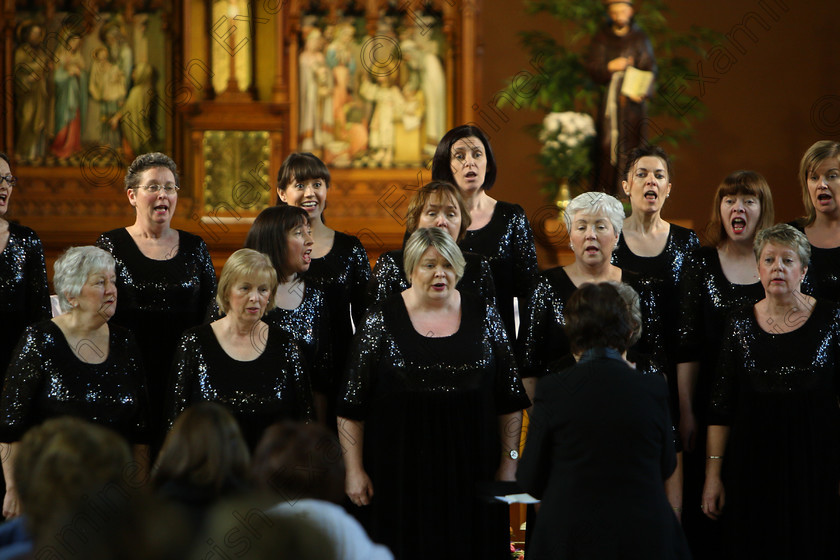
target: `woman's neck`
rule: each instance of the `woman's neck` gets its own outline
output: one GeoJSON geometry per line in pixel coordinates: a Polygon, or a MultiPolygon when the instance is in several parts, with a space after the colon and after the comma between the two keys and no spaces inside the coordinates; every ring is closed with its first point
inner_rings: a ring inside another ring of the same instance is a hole
{"type": "Polygon", "coordinates": [[[74,309],[69,312],[56,317],[58,324],[63,327],[74,336],[80,338],[90,337],[100,332],[102,328],[107,326],[107,319],[101,314],[97,312],[92,313],[80,311],[79,309],[74,309]]]}
{"type": "Polygon", "coordinates": [[[151,239],[163,239],[171,230],[171,229],[168,223],[158,223],[145,220],[140,220],[139,218],[135,221],[134,225],[129,228],[131,233],[136,236],[151,239]]]}
{"type": "Polygon", "coordinates": [[[817,212],[813,223],[811,227],[823,228],[828,229],[836,230],[840,229],[840,206],[838,209],[831,213],[825,213],[817,212]]]}
{"type": "Polygon", "coordinates": [[[634,211],[630,217],[626,219],[623,228],[629,230],[639,233],[646,234],[654,233],[666,226],[668,223],[661,219],[661,211],[650,213],[634,211]]]}
{"type": "Polygon", "coordinates": [[[310,225],[312,232],[313,237],[317,237],[323,235],[330,234],[333,230],[330,228],[323,222],[320,216],[318,218],[311,220],[310,225]]]}
{"type": "Polygon", "coordinates": [[[480,188],[469,194],[462,191],[462,193],[466,207],[470,214],[472,214],[477,211],[485,210],[493,204],[493,199],[487,194],[483,188],[480,188]]]}
{"type": "Polygon", "coordinates": [[[578,285],[589,282],[594,283],[609,281],[621,281],[621,269],[613,265],[607,260],[596,266],[587,265],[577,260],[576,260],[566,268],[567,272],[572,278],[575,284],[578,285]]]}
{"type": "Polygon", "coordinates": [[[253,321],[247,321],[235,318],[230,315],[227,315],[219,320],[221,327],[221,332],[232,339],[239,339],[252,337],[255,329],[259,326],[261,320],[253,321]]]}
{"type": "Polygon", "coordinates": [[[412,286],[407,289],[403,292],[404,298],[407,308],[413,311],[424,312],[445,312],[457,307],[458,301],[454,296],[454,290],[446,299],[434,299],[426,297],[412,286]]]}
{"type": "Polygon", "coordinates": [[[721,244],[718,248],[719,251],[728,257],[733,258],[743,258],[747,259],[751,258],[755,261],[753,245],[754,238],[735,241],[728,238],[721,243],[721,244]]]}

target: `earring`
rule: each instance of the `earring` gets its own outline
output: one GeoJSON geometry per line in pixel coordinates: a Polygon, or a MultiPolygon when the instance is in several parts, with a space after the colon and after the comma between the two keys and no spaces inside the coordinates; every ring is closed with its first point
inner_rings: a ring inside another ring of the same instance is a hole
{"type": "Polygon", "coordinates": [[[572,243],[569,244],[570,250],[574,252],[574,247],[572,243]]]}

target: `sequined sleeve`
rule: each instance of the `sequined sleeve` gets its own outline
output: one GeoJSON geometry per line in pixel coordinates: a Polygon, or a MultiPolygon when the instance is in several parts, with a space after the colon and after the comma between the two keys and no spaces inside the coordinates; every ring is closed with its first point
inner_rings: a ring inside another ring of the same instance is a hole
{"type": "Polygon", "coordinates": [[[376,369],[390,337],[387,333],[384,317],[381,307],[377,306],[371,310],[365,318],[353,341],[343,382],[339,392],[338,415],[344,417],[356,420],[364,420],[369,412],[374,385],[376,381],[376,369]]]}
{"type": "Polygon", "coordinates": [[[196,385],[202,372],[207,372],[207,364],[196,330],[191,328],[182,335],[178,344],[174,358],[171,375],[172,385],[166,410],[167,428],[171,428],[177,416],[192,404],[195,383],[196,385]]]}
{"type": "Polygon", "coordinates": [[[349,278],[352,285],[350,296],[351,312],[354,324],[358,326],[362,322],[366,308],[367,289],[371,274],[370,262],[363,245],[357,238],[352,237],[353,249],[352,247],[351,263],[352,271],[349,278]]]}
{"type": "Polygon", "coordinates": [[[521,320],[517,342],[519,363],[523,377],[541,377],[547,373],[545,352],[549,346],[553,346],[560,341],[550,341],[548,334],[550,322],[555,320],[551,311],[552,299],[552,291],[548,281],[544,276],[540,276],[530,297],[529,303],[526,307],[527,314],[520,313],[521,320]]]}
{"type": "Polygon", "coordinates": [[[380,255],[373,270],[367,289],[367,304],[369,307],[379,302],[383,301],[390,295],[403,291],[407,286],[404,271],[400,269],[394,251],[390,251],[380,255]]]}
{"type": "Polygon", "coordinates": [[[206,244],[203,240],[199,240],[197,251],[197,256],[199,261],[200,275],[200,293],[199,300],[200,308],[196,311],[200,314],[196,318],[195,324],[199,324],[203,321],[214,305],[217,288],[217,283],[215,270],[212,259],[206,244]]]}
{"type": "Polygon", "coordinates": [[[487,259],[478,254],[480,266],[480,274],[479,295],[486,301],[496,306],[496,293],[492,270],[487,259]]]}
{"type": "Polygon", "coordinates": [[[687,263],[683,272],[679,287],[680,299],[678,329],[678,342],[676,358],[676,363],[682,363],[699,361],[704,334],[703,317],[703,262],[696,253],[687,263]]]}
{"type": "MultiPolygon", "coordinates": [[[[524,211],[519,205],[514,205],[514,216],[511,222],[514,232],[511,238],[513,243],[511,250],[513,256],[514,294],[519,298],[520,306],[527,301],[539,271],[538,266],[534,238],[530,224],[524,211]]],[[[520,316],[522,311],[520,307],[520,316]]]]}
{"type": "Polygon", "coordinates": [[[285,349],[284,353],[295,390],[296,407],[299,413],[300,419],[305,422],[311,422],[315,420],[315,415],[312,396],[312,387],[305,368],[305,361],[298,346],[291,337],[284,337],[285,341],[285,349]]]}
{"type": "Polygon", "coordinates": [[[492,343],[496,367],[495,398],[497,415],[506,414],[524,409],[530,406],[530,401],[525,392],[507,335],[505,327],[495,305],[485,303],[485,331],[484,336],[492,343]]]}
{"type": "Polygon", "coordinates": [[[324,394],[334,395],[336,386],[340,379],[340,371],[344,364],[336,364],[332,344],[332,339],[329,327],[330,325],[329,309],[321,294],[317,314],[314,318],[312,327],[316,333],[316,345],[313,362],[311,366],[312,374],[311,389],[324,394]]]}
{"type": "Polygon", "coordinates": [[[2,415],[2,425],[0,425],[0,434],[3,442],[15,442],[20,440],[23,435],[35,422],[34,414],[35,400],[43,384],[44,376],[44,364],[46,354],[45,347],[45,333],[38,325],[27,327],[14,352],[12,359],[6,372],[0,408],[2,415]]]}
{"type": "Polygon", "coordinates": [[[26,294],[26,311],[28,324],[33,324],[39,321],[48,319],[52,316],[45,261],[42,243],[36,234],[30,230],[25,241],[25,250],[26,254],[25,261],[27,285],[26,294]]]}
{"type": "Polygon", "coordinates": [[[129,439],[133,443],[148,443],[150,439],[149,412],[148,393],[146,383],[146,376],[140,349],[132,332],[125,330],[126,336],[125,343],[127,350],[126,356],[128,361],[127,368],[135,383],[138,402],[137,412],[131,427],[132,432],[129,439]]]}
{"type": "Polygon", "coordinates": [[[708,425],[731,425],[737,407],[738,385],[738,372],[745,358],[739,348],[739,338],[737,316],[733,315],[730,321],[723,339],[718,361],[713,381],[710,406],[708,416],[708,425]]]}

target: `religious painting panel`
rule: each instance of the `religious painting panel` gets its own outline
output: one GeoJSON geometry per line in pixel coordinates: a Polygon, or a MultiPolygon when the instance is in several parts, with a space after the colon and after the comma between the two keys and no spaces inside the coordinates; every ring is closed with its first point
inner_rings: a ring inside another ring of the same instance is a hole
{"type": "Polygon", "coordinates": [[[129,12],[105,5],[94,11],[86,3],[83,9],[68,1],[67,6],[55,5],[50,17],[45,10],[17,9],[13,61],[13,152],[18,163],[27,166],[47,167],[80,166],[86,152],[92,151],[98,155],[87,164],[114,166],[133,159],[135,155],[164,148],[168,134],[165,107],[165,86],[167,79],[167,54],[163,15],[160,10],[135,4],[129,12]]]}
{"type": "Polygon", "coordinates": [[[451,48],[443,31],[441,14],[431,9],[404,11],[391,2],[376,22],[375,33],[371,33],[369,18],[346,9],[337,18],[334,14],[307,12],[300,16],[299,52],[296,63],[298,91],[297,108],[297,150],[314,152],[334,168],[397,168],[420,167],[429,161],[439,140],[447,130],[449,89],[446,67],[451,48]]]}

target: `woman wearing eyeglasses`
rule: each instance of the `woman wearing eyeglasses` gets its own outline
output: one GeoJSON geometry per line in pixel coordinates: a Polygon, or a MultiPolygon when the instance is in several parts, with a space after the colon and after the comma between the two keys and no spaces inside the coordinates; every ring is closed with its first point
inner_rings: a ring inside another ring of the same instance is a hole
{"type": "Polygon", "coordinates": [[[120,304],[111,322],[132,329],[140,348],[148,378],[149,412],[153,447],[159,445],[165,432],[164,413],[165,394],[168,388],[168,375],[180,335],[185,330],[203,323],[206,312],[216,293],[216,275],[209,252],[203,240],[194,234],[171,228],[171,222],[178,200],[178,174],[175,162],[163,153],[147,153],[137,157],[128,168],[125,180],[127,198],[136,211],[136,219],[133,225],[103,233],[96,244],[111,253],[116,261],[117,288],[120,295],[120,304]]]}
{"type": "Polygon", "coordinates": [[[5,371],[18,340],[27,325],[51,318],[48,285],[42,244],[35,232],[28,228],[9,222],[6,218],[10,200],[17,179],[11,174],[10,160],[4,153],[0,153],[0,372],[5,371]]]}

